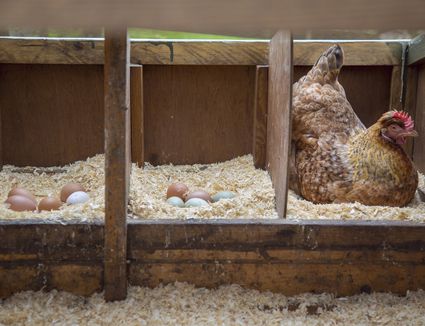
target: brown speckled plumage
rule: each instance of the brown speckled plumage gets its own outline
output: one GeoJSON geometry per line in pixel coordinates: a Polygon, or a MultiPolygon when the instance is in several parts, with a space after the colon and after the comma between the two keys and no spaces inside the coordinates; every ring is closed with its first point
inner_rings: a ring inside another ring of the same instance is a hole
{"type": "Polygon", "coordinates": [[[336,45],[326,51],[307,75],[294,84],[293,93],[293,128],[292,132],[293,142],[290,177],[290,187],[305,198],[316,203],[359,202],[368,205],[404,206],[412,200],[418,183],[417,173],[411,161],[400,146],[384,139],[381,135],[381,130],[391,116],[389,112],[367,130],[355,114],[345,95],[345,91],[338,81],[338,75],[343,63],[343,51],[336,45]]]}

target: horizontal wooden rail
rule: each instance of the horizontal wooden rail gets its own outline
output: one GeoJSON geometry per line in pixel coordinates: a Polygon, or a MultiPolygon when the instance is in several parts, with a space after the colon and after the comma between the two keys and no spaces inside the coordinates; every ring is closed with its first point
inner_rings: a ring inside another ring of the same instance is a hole
{"type": "MultiPolygon", "coordinates": [[[[187,65],[261,65],[268,64],[268,41],[201,40],[131,40],[131,63],[143,65],[162,64],[187,65]]],[[[1,37],[0,42],[0,63],[67,64],[103,64],[104,49],[103,38],[90,38],[27,38],[1,37]]],[[[397,65],[401,65],[402,46],[403,42],[393,41],[389,42],[377,41],[339,41],[345,52],[345,65],[352,66],[397,65]]],[[[294,41],[294,66],[306,66],[313,65],[321,53],[336,41],[294,41]]]]}
{"type": "MultiPolygon", "coordinates": [[[[134,220],[128,219],[128,242],[129,282],[134,285],[155,286],[162,282],[187,281],[199,286],[215,287],[224,284],[236,283],[247,287],[291,294],[311,291],[318,292],[332,292],[342,296],[367,291],[390,291],[402,294],[407,291],[425,287],[425,265],[425,224],[409,222],[381,221],[325,221],[321,220],[301,221],[248,219],[244,220],[134,220]]],[[[103,290],[104,222],[88,223],[74,220],[63,224],[53,221],[27,220],[0,220],[0,299],[22,290],[58,289],[86,295],[103,290]]]]}

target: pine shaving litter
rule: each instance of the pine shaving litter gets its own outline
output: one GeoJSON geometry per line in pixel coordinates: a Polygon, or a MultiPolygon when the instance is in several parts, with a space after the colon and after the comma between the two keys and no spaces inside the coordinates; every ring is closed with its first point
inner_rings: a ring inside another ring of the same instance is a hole
{"type": "MultiPolygon", "coordinates": [[[[171,165],[153,166],[147,163],[143,169],[132,165],[130,196],[130,217],[136,219],[189,219],[193,218],[210,219],[242,219],[255,218],[274,219],[278,218],[275,208],[275,196],[270,177],[266,171],[255,169],[251,154],[220,163],[204,165],[200,164],[175,166],[171,165]],[[166,190],[172,182],[183,182],[192,190],[203,189],[212,194],[224,190],[233,191],[238,195],[234,198],[222,200],[207,207],[193,208],[177,208],[166,203],[166,190]]],[[[28,171],[35,170],[31,173],[14,172],[17,168],[7,164],[0,173],[0,199],[5,201],[9,190],[16,185],[26,188],[34,193],[38,200],[47,195],[58,196],[63,185],[69,182],[80,182],[88,191],[90,198],[89,202],[80,205],[68,206],[64,205],[59,211],[35,213],[31,212],[15,212],[7,208],[7,204],[0,204],[1,219],[32,219],[63,220],[78,219],[84,221],[104,219],[104,155],[97,155],[84,161],[79,161],[64,167],[64,172],[52,173],[58,167],[39,169],[28,167],[21,170],[28,171]]],[[[295,220],[304,219],[346,219],[369,220],[396,220],[425,221],[425,202],[421,201],[418,194],[407,207],[401,208],[362,205],[358,203],[348,204],[333,204],[317,205],[302,199],[293,192],[289,190],[288,201],[287,219],[295,220]]],[[[419,174],[419,188],[425,192],[425,176],[419,174]]]]}
{"type": "Polygon", "coordinates": [[[95,294],[88,298],[84,298],[63,292],[52,291],[48,293],[38,292],[21,292],[0,303],[0,325],[174,325],[272,325],[421,325],[425,325],[425,291],[407,292],[407,295],[402,297],[390,294],[376,293],[337,298],[329,294],[306,294],[290,297],[279,294],[245,289],[237,285],[223,286],[212,290],[200,288],[184,283],[176,283],[151,289],[130,286],[127,299],[123,301],[106,303],[103,298],[103,294],[95,294]]]}

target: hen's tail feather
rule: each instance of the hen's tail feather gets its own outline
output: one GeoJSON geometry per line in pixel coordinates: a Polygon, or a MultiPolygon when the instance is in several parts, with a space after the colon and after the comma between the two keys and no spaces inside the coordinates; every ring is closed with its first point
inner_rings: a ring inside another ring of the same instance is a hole
{"type": "Polygon", "coordinates": [[[340,70],[343,65],[344,58],[344,54],[342,48],[337,44],[336,44],[326,50],[319,58],[313,68],[312,71],[318,72],[326,76],[331,79],[337,79],[340,70]]]}

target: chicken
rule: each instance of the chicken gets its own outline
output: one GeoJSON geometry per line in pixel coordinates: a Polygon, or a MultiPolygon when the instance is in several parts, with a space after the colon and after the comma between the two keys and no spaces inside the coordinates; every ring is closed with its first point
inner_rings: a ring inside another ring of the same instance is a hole
{"type": "Polygon", "coordinates": [[[399,111],[391,111],[384,113],[374,125],[366,129],[355,113],[347,99],[343,88],[338,81],[338,76],[343,63],[343,51],[339,45],[334,45],[322,54],[312,69],[293,86],[292,145],[290,164],[290,188],[306,199],[315,203],[329,203],[358,202],[367,205],[405,206],[413,199],[418,183],[417,171],[401,146],[407,138],[417,136],[412,118],[406,113],[399,111]]]}

